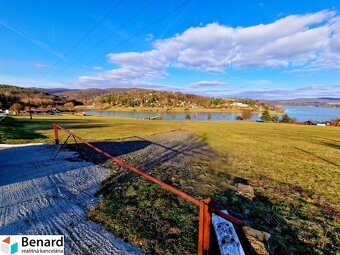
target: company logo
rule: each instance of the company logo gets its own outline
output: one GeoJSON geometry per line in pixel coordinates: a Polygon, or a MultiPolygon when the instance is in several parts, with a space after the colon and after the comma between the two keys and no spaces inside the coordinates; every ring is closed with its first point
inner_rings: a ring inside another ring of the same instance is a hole
{"type": "Polygon", "coordinates": [[[47,255],[45,254],[52,255],[65,255],[64,248],[64,235],[9,235],[11,236],[5,235],[0,235],[0,255],[37,255],[42,254],[47,255]]]}
{"type": "Polygon", "coordinates": [[[11,239],[9,235],[8,237],[2,240],[1,245],[1,254],[14,254],[18,252],[18,242],[11,244],[11,239]]]}

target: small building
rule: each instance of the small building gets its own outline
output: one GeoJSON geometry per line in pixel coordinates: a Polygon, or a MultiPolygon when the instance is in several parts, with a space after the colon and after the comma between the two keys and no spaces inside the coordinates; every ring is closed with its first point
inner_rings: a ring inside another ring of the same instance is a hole
{"type": "Polygon", "coordinates": [[[309,120],[303,123],[306,125],[317,125],[317,122],[312,120],[309,120]]]}
{"type": "Polygon", "coordinates": [[[232,106],[244,108],[248,107],[250,105],[238,102],[234,102],[230,105],[232,106]]]}

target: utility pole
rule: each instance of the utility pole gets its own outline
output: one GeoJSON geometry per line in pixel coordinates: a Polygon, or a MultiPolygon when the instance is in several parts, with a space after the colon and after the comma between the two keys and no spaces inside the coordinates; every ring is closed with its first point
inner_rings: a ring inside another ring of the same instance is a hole
{"type": "Polygon", "coordinates": [[[30,94],[31,93],[27,92],[28,99],[29,109],[30,118],[32,121],[32,116],[31,105],[30,98],[30,94]]]}

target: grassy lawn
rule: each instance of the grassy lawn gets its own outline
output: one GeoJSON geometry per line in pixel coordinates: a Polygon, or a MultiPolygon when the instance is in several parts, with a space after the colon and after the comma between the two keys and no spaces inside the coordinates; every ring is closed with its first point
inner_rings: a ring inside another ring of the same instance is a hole
{"type": "Polygon", "coordinates": [[[272,233],[276,238],[282,254],[335,254],[339,249],[340,155],[340,129],[336,127],[323,127],[279,124],[225,121],[221,122],[205,121],[154,121],[110,118],[104,117],[63,115],[65,116],[34,116],[33,122],[25,116],[6,118],[4,122],[0,123],[0,143],[53,142],[53,132],[51,128],[52,123],[56,122],[63,126],[72,130],[80,136],[90,141],[101,141],[121,137],[142,136],[174,130],[188,130],[195,133],[218,153],[219,158],[212,160],[204,169],[207,173],[205,182],[211,181],[211,186],[200,186],[200,195],[204,192],[208,195],[218,198],[228,189],[227,195],[233,197],[225,204],[236,209],[231,209],[237,216],[247,219],[246,214],[250,214],[248,222],[254,227],[272,233]],[[238,179],[244,179],[254,186],[257,198],[252,202],[243,200],[232,191],[232,183],[238,179]],[[219,185],[215,184],[218,179],[219,185]]]}
{"type": "MultiPolygon", "coordinates": [[[[17,143],[38,142],[53,143],[53,135],[52,124],[55,122],[66,128],[70,129],[80,136],[90,141],[97,141],[115,138],[142,135],[147,135],[160,132],[165,132],[174,129],[181,129],[181,123],[172,123],[170,124],[166,122],[152,123],[149,121],[138,121],[130,119],[108,118],[96,116],[65,115],[61,116],[38,115],[40,116],[34,116],[32,122],[28,116],[12,117],[8,117],[0,126],[0,143],[17,143]]],[[[66,135],[61,132],[60,135],[66,135]]]]}

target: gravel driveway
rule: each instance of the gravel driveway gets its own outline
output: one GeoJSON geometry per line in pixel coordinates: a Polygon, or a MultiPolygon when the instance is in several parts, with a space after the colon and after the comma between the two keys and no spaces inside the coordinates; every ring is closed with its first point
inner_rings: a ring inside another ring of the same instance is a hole
{"type": "Polygon", "coordinates": [[[86,209],[92,206],[97,202],[94,198],[95,192],[99,189],[100,183],[109,173],[110,169],[98,166],[80,159],[76,153],[64,150],[59,154],[56,160],[52,161],[51,156],[55,154],[56,146],[50,145],[33,145],[22,147],[13,147],[0,150],[0,235],[21,234],[40,234],[45,235],[49,234],[64,235],[66,254],[141,254],[138,250],[107,232],[98,224],[86,220],[86,209]]]}

